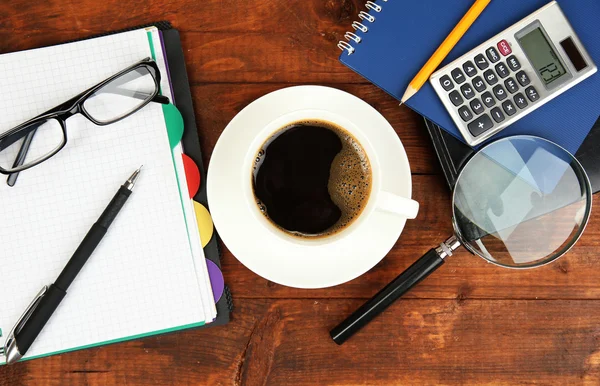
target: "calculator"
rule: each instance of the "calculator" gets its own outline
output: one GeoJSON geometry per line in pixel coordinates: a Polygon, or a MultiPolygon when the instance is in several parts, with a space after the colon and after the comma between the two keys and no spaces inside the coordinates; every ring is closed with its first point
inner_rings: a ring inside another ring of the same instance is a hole
{"type": "Polygon", "coordinates": [[[595,73],[597,69],[557,3],[553,1],[432,74],[430,82],[464,138],[469,145],[474,146],[482,142],[595,73]]]}

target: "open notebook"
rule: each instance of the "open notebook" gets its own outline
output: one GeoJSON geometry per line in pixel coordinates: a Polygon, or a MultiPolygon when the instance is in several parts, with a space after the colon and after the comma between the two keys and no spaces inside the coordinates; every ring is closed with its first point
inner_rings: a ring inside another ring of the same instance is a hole
{"type": "MultiPolygon", "coordinates": [[[[172,119],[174,107],[151,103],[132,116],[109,126],[96,126],[81,116],[74,116],[67,121],[68,142],[66,147],[54,157],[40,165],[21,173],[15,187],[6,186],[5,178],[0,179],[0,265],[3,275],[0,297],[0,313],[1,345],[21,314],[43,285],[53,282],[83,238],[124,180],[141,164],[145,166],[133,194],[103,240],[70,288],[66,297],[27,354],[25,359],[200,325],[214,321],[216,310],[192,201],[189,198],[182,158],[182,148],[168,132],[177,129],[177,119],[172,119]]],[[[146,57],[152,57],[157,61],[162,74],[161,93],[173,99],[159,34],[154,27],[72,43],[0,56],[0,79],[5,97],[0,107],[0,133],[55,106],[115,73],[146,57]]]]}

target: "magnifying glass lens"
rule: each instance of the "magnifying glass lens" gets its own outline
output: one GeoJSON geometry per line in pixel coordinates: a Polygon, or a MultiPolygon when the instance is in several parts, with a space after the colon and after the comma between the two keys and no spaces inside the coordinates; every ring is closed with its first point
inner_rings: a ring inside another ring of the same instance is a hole
{"type": "Polygon", "coordinates": [[[466,248],[493,263],[507,267],[524,268],[545,264],[564,254],[579,238],[588,220],[591,209],[591,189],[586,175],[578,161],[564,149],[544,139],[528,136],[518,136],[503,139],[492,143],[474,155],[461,172],[456,185],[453,198],[454,225],[456,233],[466,248]]]}

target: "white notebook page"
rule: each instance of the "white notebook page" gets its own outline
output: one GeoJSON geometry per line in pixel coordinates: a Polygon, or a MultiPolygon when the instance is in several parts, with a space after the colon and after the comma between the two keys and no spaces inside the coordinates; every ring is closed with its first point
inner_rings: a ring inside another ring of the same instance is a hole
{"type": "MultiPolygon", "coordinates": [[[[52,159],[22,173],[14,187],[8,187],[0,178],[0,266],[3,273],[3,284],[0,290],[0,328],[3,332],[2,343],[18,318],[42,286],[53,282],[83,238],[123,182],[139,165],[144,164],[143,171],[132,195],[101,243],[69,289],[67,295],[28,353],[30,357],[198,323],[205,320],[201,292],[191,251],[161,106],[153,103],[123,121],[104,127],[96,126],[78,114],[67,121],[68,145],[52,159]]],[[[0,56],[0,76],[5,102],[0,107],[0,133],[51,108],[143,58],[151,56],[147,34],[140,30],[81,42],[0,56]]]]}

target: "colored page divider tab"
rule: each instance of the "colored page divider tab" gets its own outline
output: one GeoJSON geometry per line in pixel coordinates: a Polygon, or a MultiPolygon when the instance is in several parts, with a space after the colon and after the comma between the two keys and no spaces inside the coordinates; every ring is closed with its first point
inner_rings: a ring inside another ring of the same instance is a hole
{"type": "Polygon", "coordinates": [[[172,104],[162,104],[163,114],[165,119],[169,141],[171,148],[173,148],[180,143],[183,136],[184,130],[184,125],[183,118],[181,114],[177,108],[172,104]]]}
{"type": "Polygon", "coordinates": [[[224,278],[222,273],[218,266],[212,261],[206,258],[207,267],[209,275],[215,303],[217,303],[221,297],[224,291],[224,278]]]}
{"type": "Polygon", "coordinates": [[[201,204],[195,201],[193,203],[197,221],[197,223],[203,248],[209,243],[212,237],[214,232],[214,228],[211,216],[207,209],[201,204]]]}
{"type": "Polygon", "coordinates": [[[184,169],[189,193],[189,197],[192,198],[196,195],[200,187],[201,179],[200,172],[198,167],[194,161],[188,156],[186,154],[182,154],[184,169]]]}

